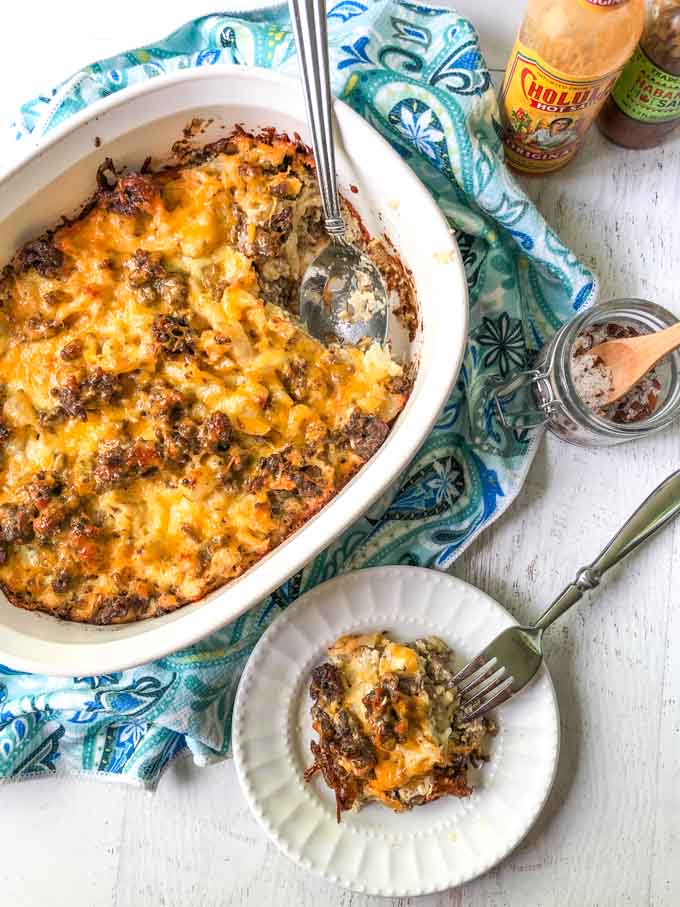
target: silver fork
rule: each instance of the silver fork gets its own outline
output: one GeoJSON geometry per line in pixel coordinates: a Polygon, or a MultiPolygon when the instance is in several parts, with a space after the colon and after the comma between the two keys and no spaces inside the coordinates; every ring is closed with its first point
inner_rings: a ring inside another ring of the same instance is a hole
{"type": "Polygon", "coordinates": [[[472,721],[504,702],[524,688],[536,674],[543,660],[543,637],[545,630],[583,597],[584,593],[597,587],[604,573],[645,542],[680,514],[680,469],[663,481],[629,518],[593,563],[579,571],[573,583],[569,584],[533,625],[511,627],[499,634],[482,652],[455,675],[453,681],[458,686],[466,721],[472,721]]]}

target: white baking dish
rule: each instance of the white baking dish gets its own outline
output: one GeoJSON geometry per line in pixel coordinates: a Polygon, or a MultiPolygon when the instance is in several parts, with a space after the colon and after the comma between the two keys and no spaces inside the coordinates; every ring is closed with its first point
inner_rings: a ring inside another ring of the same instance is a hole
{"type": "MultiPolygon", "coordinates": [[[[419,362],[413,394],[380,451],[320,513],[243,576],[202,600],[163,617],[130,625],[99,627],[72,623],[13,607],[0,593],[0,661],[15,669],[64,675],[89,675],[137,665],[191,644],[235,618],[291,576],[363,513],[403,470],[429,432],[458,374],[467,338],[467,286],[459,251],[443,216],[423,185],[390,146],[348,106],[336,101],[340,181],[371,233],[386,231],[415,280],[422,325],[418,337],[405,353],[419,362]],[[349,194],[350,183],[360,191],[349,194]]],[[[147,155],[163,159],[187,122],[197,115],[216,120],[202,139],[209,141],[237,123],[250,130],[270,126],[306,137],[302,100],[296,82],[264,70],[220,66],[157,78],[98,103],[61,126],[25,161],[0,181],[0,264],[8,260],[19,245],[73,211],[93,191],[96,168],[106,155],[128,166],[139,167],[147,155]]]]}

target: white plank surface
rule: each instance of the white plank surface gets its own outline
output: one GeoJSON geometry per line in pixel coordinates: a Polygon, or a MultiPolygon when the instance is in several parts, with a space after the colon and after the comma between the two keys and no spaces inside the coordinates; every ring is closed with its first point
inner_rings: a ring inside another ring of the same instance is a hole
{"type": "MultiPolygon", "coordinates": [[[[524,843],[497,870],[463,888],[418,902],[421,907],[675,907],[680,901],[680,645],[680,527],[664,533],[604,583],[597,599],[568,616],[552,634],[549,659],[562,710],[563,745],[557,782],[545,812],[524,843]]],[[[304,907],[370,907],[384,902],[339,891],[295,868],[268,843],[247,810],[230,764],[199,770],[186,761],[173,765],[153,797],[132,789],[81,780],[37,781],[1,789],[0,882],[4,902],[19,907],[48,903],[78,907],[257,907],[275,902],[304,907]]],[[[505,603],[519,619],[534,617],[662,477],[680,464],[680,435],[677,428],[649,441],[606,451],[580,450],[549,439],[540,450],[522,494],[507,514],[472,547],[455,570],[505,603]]],[[[527,183],[532,198],[574,251],[599,270],[603,298],[626,295],[654,298],[680,313],[675,271],[680,251],[680,137],[658,151],[622,152],[593,133],[579,159],[561,174],[527,183]]],[[[161,35],[182,20],[210,8],[208,4],[167,0],[162,4],[118,0],[113,8],[79,0],[57,3],[28,0],[5,6],[1,10],[0,113],[88,61],[161,35]]],[[[476,21],[490,66],[502,70],[524,4],[523,0],[462,0],[456,6],[476,21]]]]}

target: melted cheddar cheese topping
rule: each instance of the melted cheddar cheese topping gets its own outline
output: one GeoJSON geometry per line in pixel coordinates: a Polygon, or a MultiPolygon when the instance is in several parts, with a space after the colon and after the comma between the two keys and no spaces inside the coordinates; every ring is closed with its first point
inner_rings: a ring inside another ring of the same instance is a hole
{"type": "Polygon", "coordinates": [[[304,333],[291,313],[301,273],[324,240],[313,164],[305,150],[282,138],[258,140],[240,133],[188,165],[152,173],[116,174],[110,162],[100,170],[100,190],[78,219],[22,247],[0,280],[0,584],[13,603],[69,619],[105,623],[129,621],[163,613],[202,596],[243,572],[323,506],[379,446],[407,397],[400,368],[379,345],[347,349],[323,346],[304,333]]]}
{"type": "Polygon", "coordinates": [[[453,653],[443,641],[432,636],[407,644],[395,642],[382,633],[342,636],[328,650],[329,661],[315,668],[311,677],[312,719],[320,740],[310,743],[315,762],[304,774],[308,781],[318,770],[335,793],[338,821],[343,810],[358,809],[373,800],[399,812],[446,795],[467,796],[472,790],[467,781],[468,768],[484,760],[482,741],[495,727],[485,718],[467,722],[460,709],[459,695],[454,683],[453,653]]]}
{"type": "MultiPolygon", "coordinates": [[[[428,775],[435,765],[444,763],[446,757],[444,751],[437,741],[430,721],[428,696],[424,688],[410,695],[396,698],[393,706],[397,723],[403,722],[405,731],[397,746],[383,746],[375,733],[376,729],[364,701],[371,691],[391,677],[415,678],[423,668],[414,648],[387,639],[380,634],[365,635],[341,637],[329,651],[329,655],[341,664],[347,682],[342,707],[349,709],[359,721],[363,731],[372,741],[375,748],[376,762],[372,777],[366,780],[364,797],[391,802],[390,792],[408,785],[428,775]]],[[[345,760],[344,769],[351,770],[351,764],[345,760]]]]}

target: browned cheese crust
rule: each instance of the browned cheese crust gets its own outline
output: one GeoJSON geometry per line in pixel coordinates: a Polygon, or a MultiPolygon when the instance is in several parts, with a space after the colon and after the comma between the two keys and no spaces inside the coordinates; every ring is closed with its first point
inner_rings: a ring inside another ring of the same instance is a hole
{"type": "Polygon", "coordinates": [[[292,314],[302,271],[325,239],[312,161],[304,146],[273,133],[255,138],[239,132],[172,168],[118,174],[109,160],[99,169],[99,190],[77,218],[26,244],[3,270],[0,287],[0,584],[12,603],[72,620],[104,624],[126,622],[162,614],[201,597],[245,571],[321,508],[382,444],[409,391],[399,366],[377,345],[354,349],[325,348],[302,331],[292,314]]]}

